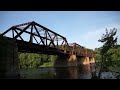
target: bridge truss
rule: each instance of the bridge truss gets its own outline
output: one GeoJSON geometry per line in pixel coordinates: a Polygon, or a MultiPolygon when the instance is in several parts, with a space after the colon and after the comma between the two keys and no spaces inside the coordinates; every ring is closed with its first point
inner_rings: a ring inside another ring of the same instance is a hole
{"type": "Polygon", "coordinates": [[[89,49],[84,48],[86,47],[80,46],[80,45],[76,43],[72,43],[72,45],[69,45],[66,38],[59,34],[39,24],[33,21],[31,22],[26,23],[13,26],[3,33],[1,34],[4,36],[6,36],[7,35],[13,39],[15,39],[17,43],[19,53],[20,52],[27,52],[38,53],[55,54],[76,54],[78,56],[86,56],[93,57],[94,55],[93,51],[89,49]],[[8,35],[10,35],[10,34],[11,32],[11,36],[8,35]]]}

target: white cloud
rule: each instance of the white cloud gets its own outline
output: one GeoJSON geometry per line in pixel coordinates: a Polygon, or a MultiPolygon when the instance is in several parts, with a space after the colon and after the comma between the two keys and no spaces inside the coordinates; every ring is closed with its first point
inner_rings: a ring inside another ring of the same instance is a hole
{"type": "Polygon", "coordinates": [[[118,36],[118,44],[120,44],[120,24],[110,24],[112,25],[108,25],[102,28],[90,31],[82,35],[81,38],[82,41],[77,41],[82,43],[80,44],[85,46],[85,47],[93,49],[97,47],[97,48],[103,45],[101,44],[103,43],[101,43],[97,41],[101,38],[102,34],[106,33],[105,32],[106,27],[108,30],[115,28],[117,29],[117,33],[116,36],[118,36]]]}

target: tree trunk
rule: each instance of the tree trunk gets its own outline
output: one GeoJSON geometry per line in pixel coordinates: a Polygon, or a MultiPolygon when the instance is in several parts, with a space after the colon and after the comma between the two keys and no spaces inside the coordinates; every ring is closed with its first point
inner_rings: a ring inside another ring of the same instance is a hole
{"type": "Polygon", "coordinates": [[[100,79],[102,70],[103,68],[103,60],[104,62],[103,58],[103,54],[102,56],[101,65],[100,66],[100,70],[98,75],[98,79],[100,79]]]}

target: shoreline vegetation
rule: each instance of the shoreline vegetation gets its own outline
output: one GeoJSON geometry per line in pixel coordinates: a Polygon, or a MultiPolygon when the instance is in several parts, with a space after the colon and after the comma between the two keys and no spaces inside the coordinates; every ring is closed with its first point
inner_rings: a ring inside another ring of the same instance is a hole
{"type": "Polygon", "coordinates": [[[106,33],[102,35],[101,39],[98,40],[98,42],[104,43],[102,44],[104,45],[99,48],[95,48],[95,58],[97,62],[100,62],[100,65],[97,65],[97,66],[99,69],[98,73],[96,73],[98,74],[92,77],[97,77],[98,79],[102,79],[101,78],[103,74],[103,72],[116,72],[116,71],[112,71],[116,69],[118,74],[117,77],[118,75],[119,77],[120,73],[118,72],[120,70],[118,70],[120,67],[119,68],[120,64],[120,45],[117,44],[117,42],[118,36],[116,36],[117,30],[118,29],[112,28],[114,29],[110,29],[109,32],[106,28],[106,33]]]}
{"type": "Polygon", "coordinates": [[[33,68],[46,67],[53,67],[54,65],[54,63],[57,57],[56,55],[51,55],[41,54],[27,53],[19,53],[19,60],[20,60],[19,64],[19,68],[33,68]]]}

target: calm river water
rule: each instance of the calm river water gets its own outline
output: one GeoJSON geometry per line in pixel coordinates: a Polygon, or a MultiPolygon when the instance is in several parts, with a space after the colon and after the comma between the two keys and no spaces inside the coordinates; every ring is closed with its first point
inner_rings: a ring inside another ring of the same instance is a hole
{"type": "Polygon", "coordinates": [[[24,79],[91,79],[91,72],[95,71],[94,70],[94,65],[92,64],[88,65],[82,65],[78,67],[63,67],[49,68],[43,68],[29,69],[22,69],[20,70],[20,74],[23,80],[24,79]]]}

